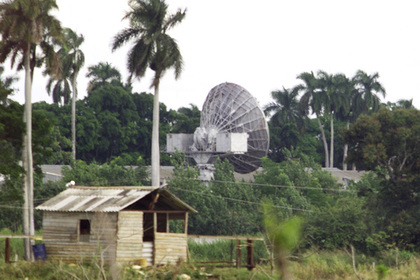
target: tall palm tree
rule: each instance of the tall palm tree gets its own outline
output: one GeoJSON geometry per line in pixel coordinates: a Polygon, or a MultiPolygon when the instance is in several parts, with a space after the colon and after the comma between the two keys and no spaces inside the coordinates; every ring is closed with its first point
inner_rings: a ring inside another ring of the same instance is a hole
{"type": "MultiPolygon", "coordinates": [[[[54,0],[8,0],[0,3],[0,32],[1,36],[0,51],[0,63],[3,63],[6,59],[10,57],[12,68],[19,56],[23,60],[21,65],[25,71],[25,106],[24,121],[26,125],[26,132],[24,136],[22,159],[25,172],[24,188],[23,225],[24,234],[30,235],[34,235],[33,198],[33,168],[32,145],[32,111],[31,92],[34,68],[44,62],[53,74],[59,74],[59,57],[55,54],[50,43],[53,37],[57,39],[62,35],[62,31],[60,23],[55,17],[49,14],[54,9],[58,8],[54,0]],[[37,55],[37,46],[39,46],[43,53],[40,61],[37,55]]],[[[25,258],[29,260],[31,257],[30,239],[25,239],[25,258]]]]}
{"type": "Polygon", "coordinates": [[[88,71],[85,77],[91,78],[88,85],[88,92],[95,90],[95,89],[104,85],[107,83],[121,83],[121,75],[119,71],[108,62],[101,62],[96,65],[90,66],[88,67],[88,71]]]}
{"type": "Polygon", "coordinates": [[[175,40],[167,34],[167,31],[179,23],[184,19],[186,11],[179,10],[174,14],[168,14],[168,7],[164,0],[130,0],[129,3],[131,10],[127,12],[123,19],[128,19],[130,27],[123,30],[115,36],[113,41],[112,50],[115,50],[131,40],[135,40],[134,45],[128,54],[128,69],[130,73],[129,81],[134,77],[140,78],[144,76],[148,67],[154,71],[154,77],[150,87],[154,89],[153,122],[152,135],[152,186],[159,186],[160,182],[160,173],[159,124],[159,87],[160,81],[166,70],[173,68],[175,72],[175,78],[178,78],[182,70],[183,60],[177,44],[175,40]]]}
{"type": "MultiPolygon", "coordinates": [[[[341,120],[346,123],[346,130],[350,130],[350,123],[357,119],[359,110],[356,106],[355,100],[357,93],[353,79],[346,78],[344,82],[345,94],[344,92],[345,97],[344,103],[345,101],[345,106],[341,106],[337,112],[337,117],[341,120]]],[[[343,170],[347,170],[348,143],[344,143],[343,152],[343,170]]]]}
{"type": "MultiPolygon", "coordinates": [[[[63,32],[63,42],[59,43],[62,46],[58,52],[60,56],[62,64],[62,71],[60,77],[57,79],[51,76],[47,84],[47,92],[52,94],[54,104],[55,103],[59,103],[68,104],[71,93],[72,95],[72,138],[72,158],[74,162],[76,159],[76,111],[77,89],[77,78],[81,68],[83,67],[85,60],[84,54],[80,48],[81,44],[85,41],[83,35],[78,36],[74,31],[67,27],[63,32]]],[[[47,69],[43,74],[49,74],[47,69]]]]}
{"type": "Polygon", "coordinates": [[[296,86],[297,90],[304,92],[300,100],[300,104],[299,105],[302,111],[303,111],[308,115],[311,110],[316,116],[317,120],[321,134],[324,149],[325,161],[325,167],[330,167],[330,160],[327,141],[324,129],[320,119],[321,115],[324,111],[324,109],[326,102],[326,93],[320,80],[316,78],[313,72],[303,72],[296,77],[304,82],[303,84],[296,86]]]}
{"type": "Polygon", "coordinates": [[[85,41],[83,35],[78,36],[73,30],[67,28],[64,32],[64,38],[67,49],[68,47],[68,51],[63,58],[63,64],[70,68],[70,76],[72,91],[72,155],[73,161],[76,161],[76,112],[77,88],[77,78],[80,71],[84,64],[85,60],[84,54],[80,48],[81,44],[85,41]]]}
{"type": "Polygon", "coordinates": [[[326,114],[329,114],[330,120],[330,142],[329,163],[331,168],[334,167],[334,120],[337,114],[341,111],[348,111],[350,105],[349,100],[352,89],[350,85],[349,79],[343,74],[337,74],[331,75],[323,71],[318,71],[318,78],[322,85],[323,90],[325,91],[324,106],[326,114]]]}
{"type": "Polygon", "coordinates": [[[296,88],[279,90],[271,92],[271,96],[274,101],[264,106],[264,112],[267,114],[273,113],[271,116],[271,120],[275,120],[279,125],[282,125],[290,123],[295,124],[299,131],[301,131],[304,129],[306,122],[306,115],[300,110],[299,105],[299,88],[295,87],[296,88]]]}

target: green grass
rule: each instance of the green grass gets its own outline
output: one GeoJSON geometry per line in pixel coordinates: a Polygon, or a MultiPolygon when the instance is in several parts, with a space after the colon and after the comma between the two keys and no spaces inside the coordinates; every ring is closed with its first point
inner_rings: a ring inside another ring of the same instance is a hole
{"type": "MultiPolygon", "coordinates": [[[[41,280],[105,279],[104,274],[108,280],[112,274],[114,278],[123,280],[140,279],[155,279],[164,280],[179,279],[176,277],[186,273],[193,279],[219,279],[223,280],[248,279],[260,280],[273,278],[278,280],[278,274],[271,275],[269,266],[258,266],[252,272],[244,268],[239,269],[231,268],[218,268],[194,265],[192,264],[183,264],[175,266],[153,267],[139,270],[128,266],[116,269],[107,268],[102,272],[96,264],[83,264],[68,265],[57,262],[38,262],[32,263],[20,261],[15,264],[4,264],[4,262],[0,262],[0,279],[7,279],[14,280],[27,278],[33,280],[41,280]]],[[[314,280],[321,279],[357,279],[351,267],[351,260],[336,258],[331,254],[327,260],[322,256],[313,255],[308,260],[299,262],[295,261],[290,263],[290,269],[294,279],[310,279],[314,280]]],[[[393,267],[389,268],[387,275],[384,279],[394,280],[395,279],[420,279],[420,273],[416,265],[416,261],[420,265],[420,259],[413,259],[407,263],[400,266],[400,268],[393,267]]],[[[359,275],[364,279],[378,279],[377,272],[371,266],[361,265],[357,267],[359,275]]]]}
{"type": "MultiPolygon", "coordinates": [[[[236,259],[236,247],[237,245],[236,240],[221,240],[216,242],[208,243],[197,243],[191,240],[188,244],[189,251],[190,255],[190,259],[194,262],[222,261],[232,261],[236,259]]],[[[254,241],[254,258],[256,263],[268,258],[268,254],[263,241],[254,241]]],[[[246,263],[247,252],[246,243],[245,241],[241,241],[241,254],[242,264],[246,263]]]]}
{"type": "MultiPolygon", "coordinates": [[[[231,249],[236,250],[236,242],[224,241],[202,244],[189,242],[190,263],[184,263],[173,266],[153,267],[137,269],[130,266],[120,267],[106,267],[102,270],[99,263],[65,264],[58,262],[36,262],[32,263],[19,260],[17,263],[4,264],[4,240],[0,240],[0,247],[1,257],[0,264],[0,279],[27,279],[35,280],[40,279],[44,280],[91,279],[111,279],[111,275],[115,279],[127,280],[136,279],[150,279],[169,280],[174,279],[183,274],[187,274],[193,279],[219,279],[223,280],[246,279],[262,280],[272,278],[276,280],[281,272],[274,271],[271,275],[271,267],[263,260],[267,258],[267,253],[263,242],[254,242],[254,247],[256,267],[252,272],[245,268],[221,268],[214,265],[199,263],[206,261],[232,260],[231,249]]],[[[357,279],[352,266],[352,260],[348,253],[342,250],[333,251],[309,251],[295,255],[289,262],[289,268],[294,279],[357,279]]],[[[369,257],[362,254],[356,254],[357,271],[363,279],[420,279],[420,258],[412,253],[403,251],[389,250],[382,253],[375,257],[369,257]],[[379,268],[387,270],[383,278],[378,278],[379,268]]],[[[12,239],[12,256],[15,252],[20,255],[23,251],[23,244],[20,239],[12,239]]],[[[246,250],[245,245],[242,249],[242,264],[245,265],[246,250]]],[[[10,230],[1,230],[0,234],[11,234],[10,230]]]]}
{"type": "MultiPolygon", "coordinates": [[[[19,238],[11,238],[10,241],[10,257],[13,262],[15,260],[15,256],[17,256],[18,260],[23,260],[24,250],[23,239],[19,238]]],[[[0,230],[0,235],[21,235],[23,234],[21,230],[20,230],[16,232],[11,231],[10,229],[5,228],[0,230]]],[[[5,238],[0,238],[0,256],[4,261],[5,247],[5,238]]],[[[38,231],[37,230],[36,235],[42,235],[42,231],[38,231]]],[[[42,242],[41,240],[36,240],[34,244],[38,244],[42,242]]]]}
{"type": "MultiPolygon", "coordinates": [[[[19,239],[13,238],[11,239],[10,240],[10,258],[14,260],[16,254],[21,260],[24,252],[23,241],[23,239],[19,239]]],[[[17,232],[12,232],[11,230],[7,229],[3,229],[1,230],[0,231],[0,235],[19,235],[23,233],[21,231],[17,232]]],[[[5,242],[6,242],[4,238],[0,238],[0,256],[3,260],[4,259],[5,249],[4,251],[5,246],[5,242]]]]}

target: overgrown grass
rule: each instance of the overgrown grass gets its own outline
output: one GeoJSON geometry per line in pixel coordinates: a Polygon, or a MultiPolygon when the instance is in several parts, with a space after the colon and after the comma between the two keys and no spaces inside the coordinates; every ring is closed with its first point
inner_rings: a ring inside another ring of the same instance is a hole
{"type": "MultiPolygon", "coordinates": [[[[236,252],[237,244],[236,240],[220,240],[215,242],[205,243],[197,243],[193,241],[188,242],[190,256],[190,260],[193,262],[225,261],[234,261],[236,258],[236,252]]],[[[263,241],[253,241],[254,251],[254,258],[256,263],[268,258],[268,254],[263,241]]],[[[245,263],[247,255],[246,241],[241,241],[241,251],[242,263],[245,263]]]]}
{"type": "MultiPolygon", "coordinates": [[[[33,280],[101,279],[119,279],[123,280],[140,279],[176,279],[183,274],[189,275],[193,279],[221,279],[225,280],[244,279],[277,279],[280,272],[271,273],[271,268],[267,263],[262,261],[267,258],[267,252],[263,242],[258,241],[254,242],[254,248],[256,268],[252,271],[242,268],[220,268],[213,265],[200,263],[200,261],[209,261],[232,260],[231,249],[233,247],[233,257],[235,259],[236,241],[217,241],[217,242],[201,244],[189,241],[190,263],[182,263],[172,266],[140,268],[128,265],[123,267],[119,266],[107,267],[102,270],[100,264],[94,261],[89,263],[69,264],[58,262],[28,262],[20,261],[10,264],[5,264],[2,249],[0,264],[0,279],[23,279],[27,278],[33,280]]],[[[294,256],[289,262],[290,271],[294,279],[357,279],[353,269],[351,256],[344,250],[334,251],[308,251],[294,256]]],[[[364,279],[420,279],[420,258],[412,253],[403,251],[389,250],[380,254],[375,258],[356,253],[357,273],[364,279]],[[387,268],[385,278],[378,278],[377,268],[381,265],[387,268]]],[[[12,240],[12,254],[24,250],[19,240],[12,240]]],[[[245,265],[246,249],[246,243],[242,241],[242,264],[245,265]]],[[[0,234],[11,234],[11,232],[2,230],[0,234]]],[[[4,239],[0,245],[4,247],[4,239]]]]}
{"type": "MultiPolygon", "coordinates": [[[[125,280],[138,279],[154,279],[165,280],[178,279],[183,274],[189,275],[193,279],[221,279],[225,280],[244,279],[252,279],[256,280],[271,279],[278,279],[276,274],[272,275],[268,266],[257,266],[252,272],[244,268],[239,269],[231,268],[219,268],[185,263],[172,266],[142,268],[140,269],[130,266],[111,268],[107,267],[103,272],[95,263],[85,264],[74,264],[70,265],[57,262],[38,262],[32,263],[20,261],[15,264],[5,264],[0,260],[0,279],[7,279],[14,280],[27,278],[33,280],[41,280],[100,279],[115,279],[125,280]]],[[[315,254],[301,261],[294,261],[290,263],[290,269],[293,279],[329,280],[330,279],[357,279],[353,271],[350,258],[346,259],[341,252],[338,257],[333,254],[323,254],[319,255],[315,254]]],[[[389,268],[387,275],[384,279],[409,279],[411,280],[420,279],[420,275],[419,268],[416,263],[420,266],[420,259],[414,258],[407,263],[402,265],[398,268],[394,267],[389,268]]],[[[376,270],[371,266],[363,264],[357,267],[359,275],[364,279],[379,279],[376,270]]]]}

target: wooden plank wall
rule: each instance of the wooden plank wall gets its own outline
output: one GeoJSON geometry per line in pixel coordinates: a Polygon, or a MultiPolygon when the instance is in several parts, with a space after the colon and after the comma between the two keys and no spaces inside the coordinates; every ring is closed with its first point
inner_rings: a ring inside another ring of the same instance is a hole
{"type": "Polygon", "coordinates": [[[86,213],[64,212],[49,212],[45,211],[43,215],[43,241],[46,248],[47,258],[50,260],[61,260],[68,263],[76,263],[81,261],[94,259],[108,263],[113,263],[115,260],[117,217],[117,213],[86,213]],[[78,237],[78,224],[81,219],[87,219],[91,221],[91,234],[89,242],[79,242],[78,237]]]}
{"type": "Polygon", "coordinates": [[[178,259],[182,258],[185,262],[187,259],[187,235],[183,233],[163,233],[155,232],[155,258],[154,265],[163,264],[169,264],[167,263],[176,264],[178,259]]]}
{"type": "Polygon", "coordinates": [[[142,257],[143,237],[143,213],[138,211],[123,211],[118,213],[118,223],[117,246],[117,263],[124,262],[138,263],[142,257]]]}

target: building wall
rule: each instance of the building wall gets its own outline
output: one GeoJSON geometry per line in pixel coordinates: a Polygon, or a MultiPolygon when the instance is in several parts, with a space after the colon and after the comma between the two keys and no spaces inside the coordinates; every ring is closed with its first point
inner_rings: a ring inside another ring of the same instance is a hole
{"type": "Polygon", "coordinates": [[[155,232],[155,240],[154,244],[155,248],[155,259],[154,264],[169,264],[167,263],[176,264],[179,258],[183,259],[185,262],[187,259],[187,235],[183,233],[163,233],[155,232]]]}
{"type": "MultiPolygon", "coordinates": [[[[103,262],[107,264],[113,264],[115,261],[119,263],[138,263],[142,257],[143,243],[143,212],[139,211],[122,211],[118,213],[85,213],[63,212],[54,212],[44,211],[43,222],[43,240],[45,245],[48,260],[60,260],[67,263],[78,263],[85,260],[90,260],[94,259],[99,262],[103,262]],[[86,219],[91,221],[91,233],[89,242],[79,242],[79,221],[86,219]]],[[[165,233],[155,232],[154,245],[153,252],[154,264],[175,264],[180,258],[187,261],[187,234],[183,233],[165,233]]]]}
{"type": "Polygon", "coordinates": [[[118,213],[118,224],[117,245],[117,249],[116,254],[117,258],[117,262],[125,262],[138,263],[142,257],[143,239],[143,212],[135,211],[122,211],[118,213]]]}
{"type": "Polygon", "coordinates": [[[99,262],[114,263],[116,255],[117,221],[117,213],[84,213],[62,212],[51,212],[45,211],[43,215],[43,241],[46,248],[47,258],[50,260],[61,260],[68,263],[77,263],[84,260],[90,260],[94,258],[99,262]],[[90,220],[91,224],[91,234],[88,242],[79,242],[79,221],[84,219],[90,220]]]}

